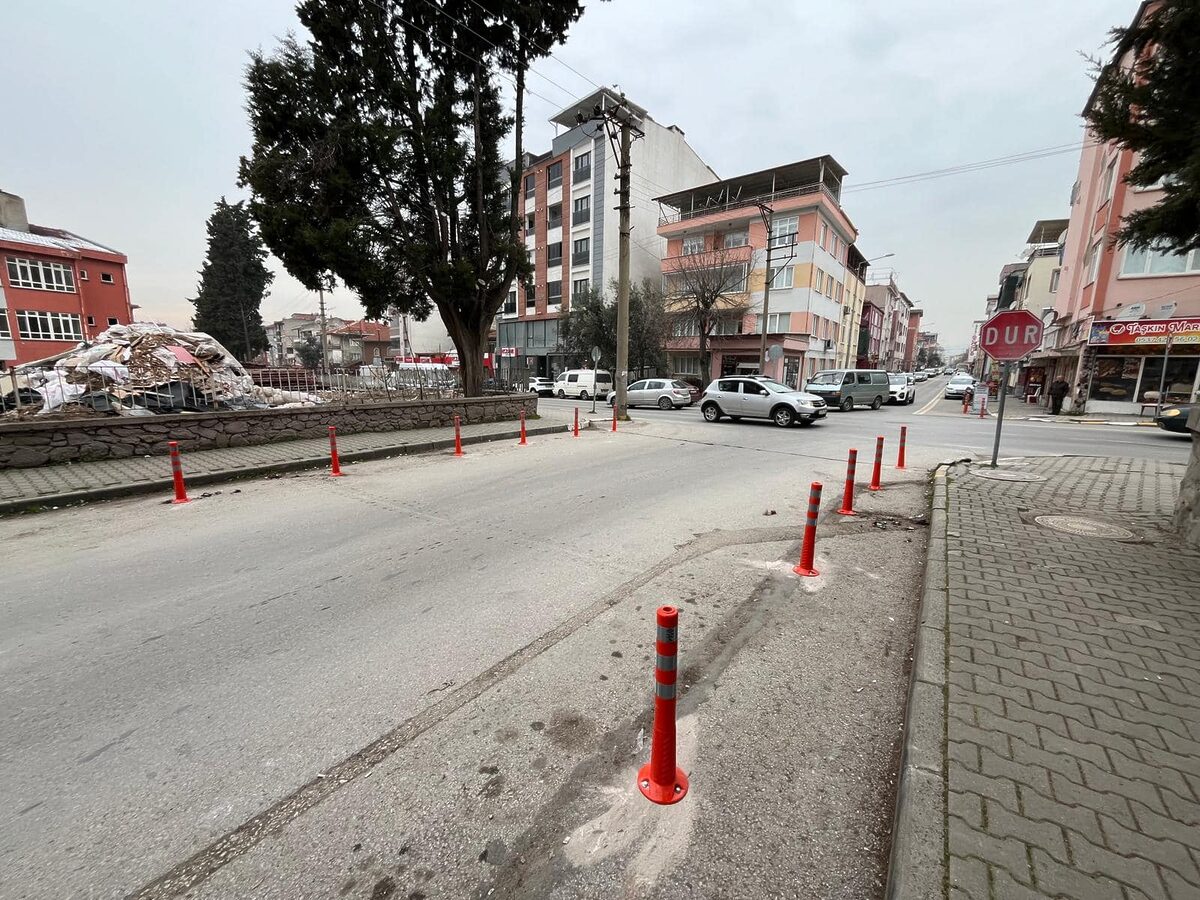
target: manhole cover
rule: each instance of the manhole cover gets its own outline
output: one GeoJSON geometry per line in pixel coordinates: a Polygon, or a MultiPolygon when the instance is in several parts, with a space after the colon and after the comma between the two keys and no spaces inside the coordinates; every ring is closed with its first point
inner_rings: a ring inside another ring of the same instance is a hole
{"type": "Polygon", "coordinates": [[[1136,535],[1128,529],[1101,521],[1078,516],[1056,515],[1040,515],[1033,518],[1036,524],[1072,535],[1093,538],[1124,540],[1133,539],[1136,535]]]}
{"type": "Polygon", "coordinates": [[[987,469],[976,469],[972,470],[973,474],[980,477],[996,480],[1016,482],[1042,482],[1046,480],[1043,476],[1036,475],[1031,473],[1002,471],[989,468],[987,469]]]}

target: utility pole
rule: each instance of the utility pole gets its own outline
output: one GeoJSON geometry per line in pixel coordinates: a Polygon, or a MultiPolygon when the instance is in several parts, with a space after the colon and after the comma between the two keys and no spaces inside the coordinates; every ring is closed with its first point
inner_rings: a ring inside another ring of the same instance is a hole
{"type": "Polygon", "coordinates": [[[326,309],[323,286],[319,290],[320,337],[321,347],[322,369],[322,374],[328,378],[329,372],[328,357],[327,336],[326,309]]]}
{"type": "Polygon", "coordinates": [[[763,300],[760,350],[759,355],[760,375],[766,375],[768,328],[769,300],[772,278],[771,266],[772,246],[772,209],[764,204],[759,204],[759,210],[766,229],[767,242],[766,275],[763,300]]]}
{"type": "Polygon", "coordinates": [[[629,340],[630,245],[630,216],[631,129],[627,115],[621,118],[620,131],[619,189],[619,241],[618,274],[616,405],[620,419],[627,419],[627,387],[629,340]]]}

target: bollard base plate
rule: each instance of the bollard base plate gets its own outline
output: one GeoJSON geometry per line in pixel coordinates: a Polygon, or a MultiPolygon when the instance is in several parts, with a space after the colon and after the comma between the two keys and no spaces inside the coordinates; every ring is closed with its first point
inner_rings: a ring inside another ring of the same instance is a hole
{"type": "Polygon", "coordinates": [[[329,475],[331,477],[344,477],[345,473],[340,471],[336,472],[330,472],[329,475]]]}
{"type": "Polygon", "coordinates": [[[881,491],[883,487],[879,486],[872,485],[868,487],[868,489],[873,492],[881,491]]]}
{"type": "Polygon", "coordinates": [[[637,783],[639,789],[644,796],[652,802],[661,805],[670,805],[682,800],[689,790],[689,783],[686,775],[682,769],[676,768],[674,783],[661,784],[653,781],[651,775],[651,765],[647,764],[639,770],[637,783]]]}
{"type": "Polygon", "coordinates": [[[842,508],[835,511],[841,515],[852,516],[857,515],[856,511],[852,509],[842,508]]]}
{"type": "Polygon", "coordinates": [[[177,498],[172,500],[172,504],[184,504],[190,502],[190,498],[183,498],[181,499],[177,498]]]}
{"type": "Polygon", "coordinates": [[[820,575],[819,571],[814,568],[810,568],[800,565],[796,565],[793,569],[794,574],[806,577],[812,577],[820,575]]]}

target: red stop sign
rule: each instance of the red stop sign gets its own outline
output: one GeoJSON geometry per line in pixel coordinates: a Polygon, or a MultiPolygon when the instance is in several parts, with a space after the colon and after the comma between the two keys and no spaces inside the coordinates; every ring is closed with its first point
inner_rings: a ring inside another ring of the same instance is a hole
{"type": "Polygon", "coordinates": [[[980,333],[980,348],[988,355],[998,361],[1012,361],[1019,360],[1039,347],[1043,336],[1043,323],[1035,314],[1028,310],[1007,310],[997,313],[982,326],[980,333]]]}

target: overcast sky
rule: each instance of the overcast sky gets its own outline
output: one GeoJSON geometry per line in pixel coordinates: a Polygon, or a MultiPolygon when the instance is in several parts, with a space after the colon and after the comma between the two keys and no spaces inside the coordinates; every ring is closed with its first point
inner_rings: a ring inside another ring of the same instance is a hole
{"type": "MultiPolygon", "coordinates": [[[[1091,87],[1083,54],[1098,53],[1110,27],[1127,23],[1138,5],[1132,0],[857,0],[811,2],[751,0],[593,0],[556,55],[599,84],[616,84],[658,121],[681,126],[694,149],[723,177],[828,153],[848,170],[843,206],[860,231],[859,245],[868,257],[895,253],[880,266],[894,266],[900,287],[925,310],[925,327],[939,331],[947,347],[963,346],[1002,265],[1016,256],[1035,219],[1064,217],[1079,155],[1074,152],[942,179],[856,192],[852,185],[1077,142],[1082,134],[1078,114],[1091,87]]],[[[277,37],[298,26],[289,0],[110,0],[3,0],[4,37],[0,76],[7,100],[0,150],[0,188],[25,196],[31,221],[69,229],[128,253],[131,293],[144,318],[187,327],[205,244],[204,224],[217,197],[241,198],[235,169],[250,143],[241,82],[248,49],[274,46],[277,37]]],[[[549,100],[530,97],[527,148],[546,150],[554,129],[545,119],[594,87],[554,59],[536,67],[561,87],[532,75],[528,85],[549,100]]],[[[279,274],[263,307],[264,320],[315,307],[315,301],[276,264],[279,274]]],[[[349,317],[362,311],[350,295],[335,296],[333,313],[349,317]]]]}

